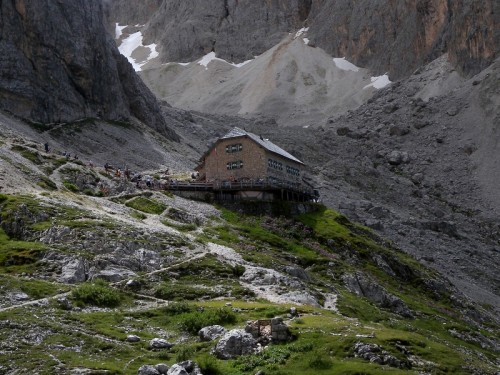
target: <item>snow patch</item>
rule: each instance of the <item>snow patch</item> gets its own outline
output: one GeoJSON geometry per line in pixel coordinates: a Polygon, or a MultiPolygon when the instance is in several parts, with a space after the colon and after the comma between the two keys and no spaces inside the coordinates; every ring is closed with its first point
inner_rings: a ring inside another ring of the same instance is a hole
{"type": "Polygon", "coordinates": [[[210,52],[201,58],[198,62],[198,64],[204,66],[207,71],[208,67],[208,64],[213,61],[220,61],[233,66],[237,68],[241,67],[249,63],[254,60],[248,60],[241,63],[236,64],[234,63],[230,63],[227,61],[223,59],[217,58],[215,52],[210,52]]]}
{"type": "Polygon", "coordinates": [[[333,60],[334,62],[337,67],[338,68],[342,70],[349,71],[357,72],[359,71],[359,67],[356,66],[350,62],[345,59],[345,57],[343,58],[333,58],[333,60]]]}
{"type": "Polygon", "coordinates": [[[304,44],[308,45],[310,41],[308,38],[303,38],[304,44]]]}
{"type": "Polygon", "coordinates": [[[365,86],[364,89],[366,89],[370,87],[372,87],[376,89],[380,89],[384,88],[390,84],[392,83],[389,79],[388,74],[383,74],[385,75],[375,77],[371,77],[371,83],[365,86]]]}
{"type": "Polygon", "coordinates": [[[123,40],[121,44],[118,48],[121,54],[125,56],[132,65],[135,71],[141,71],[143,66],[150,60],[159,56],[159,54],[156,50],[156,45],[155,43],[148,45],[143,45],[143,38],[142,34],[139,30],[138,32],[132,34],[123,40]],[[145,59],[140,61],[136,61],[132,56],[133,52],[140,47],[148,48],[150,51],[148,55],[145,59]]]}
{"type": "Polygon", "coordinates": [[[299,37],[305,33],[310,29],[308,28],[301,28],[301,29],[297,31],[294,37],[294,39],[295,39],[299,37]]]}
{"type": "Polygon", "coordinates": [[[116,23],[115,32],[115,39],[119,39],[122,34],[122,30],[127,27],[127,25],[123,26],[120,26],[119,23],[116,23]]]}

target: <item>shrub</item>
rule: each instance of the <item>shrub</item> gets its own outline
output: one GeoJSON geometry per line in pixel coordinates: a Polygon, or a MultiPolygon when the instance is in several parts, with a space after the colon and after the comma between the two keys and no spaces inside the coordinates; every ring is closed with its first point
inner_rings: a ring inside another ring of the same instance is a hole
{"type": "Polygon", "coordinates": [[[204,355],[197,358],[197,362],[200,368],[201,372],[205,375],[221,375],[223,374],[219,367],[217,362],[215,358],[212,356],[208,354],[204,354],[204,355]]]}
{"type": "Polygon", "coordinates": [[[232,272],[235,277],[241,277],[244,273],[246,269],[245,268],[243,265],[238,264],[233,267],[232,268],[232,272]]]}
{"type": "Polygon", "coordinates": [[[67,189],[73,192],[78,192],[79,190],[79,188],[74,184],[68,181],[64,181],[63,184],[67,189]]]}
{"type": "Polygon", "coordinates": [[[221,309],[213,310],[197,311],[186,314],[180,322],[180,328],[185,331],[194,335],[197,334],[200,329],[207,326],[219,324],[220,325],[226,324],[230,324],[236,322],[236,316],[231,310],[223,308],[219,308],[221,309]]]}
{"type": "Polygon", "coordinates": [[[38,184],[41,187],[48,190],[57,190],[57,185],[51,180],[47,177],[45,176],[41,176],[39,181],[38,184]]]}
{"type": "Polygon", "coordinates": [[[86,283],[81,285],[72,291],[72,296],[76,303],[82,305],[92,305],[102,307],[115,307],[119,306],[123,299],[122,293],[110,287],[102,280],[98,280],[93,283],[86,283]]]}

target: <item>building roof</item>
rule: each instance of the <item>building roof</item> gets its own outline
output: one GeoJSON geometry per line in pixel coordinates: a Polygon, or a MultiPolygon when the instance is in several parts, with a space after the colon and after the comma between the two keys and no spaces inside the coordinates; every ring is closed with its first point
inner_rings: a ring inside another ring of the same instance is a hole
{"type": "Polygon", "coordinates": [[[246,131],[237,127],[232,128],[227,134],[219,139],[227,139],[239,137],[243,136],[247,136],[260,145],[265,149],[269,151],[301,164],[305,164],[303,162],[296,158],[292,155],[270,141],[254,134],[246,131]]]}

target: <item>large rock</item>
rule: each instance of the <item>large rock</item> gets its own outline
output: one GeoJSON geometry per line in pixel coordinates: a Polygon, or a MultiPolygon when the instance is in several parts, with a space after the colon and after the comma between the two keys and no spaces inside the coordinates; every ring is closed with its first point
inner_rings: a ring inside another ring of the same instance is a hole
{"type": "Polygon", "coordinates": [[[154,366],[150,365],[142,365],[138,370],[137,375],[160,375],[160,373],[154,366]]]}
{"type": "Polygon", "coordinates": [[[156,349],[169,349],[174,345],[164,339],[158,338],[153,338],[150,342],[149,344],[151,348],[156,349]]]}
{"type": "Polygon", "coordinates": [[[65,283],[73,284],[74,283],[80,283],[86,281],[87,277],[88,267],[88,263],[86,260],[79,258],[74,258],[63,264],[62,269],[61,275],[59,277],[59,281],[65,283]]]}
{"type": "Polygon", "coordinates": [[[73,122],[83,118],[128,121],[131,117],[135,117],[172,139],[178,140],[178,136],[167,127],[156,99],[135,73],[125,57],[121,56],[113,40],[106,30],[104,23],[103,4],[102,0],[90,0],[82,2],[47,0],[17,0],[0,3],[0,99],[0,108],[28,120],[43,123],[73,122]]]}
{"type": "Polygon", "coordinates": [[[219,325],[211,325],[213,326],[208,326],[201,329],[198,333],[198,335],[201,341],[211,341],[225,334],[227,330],[223,327],[219,325]]]}
{"type": "Polygon", "coordinates": [[[228,332],[223,336],[214,349],[214,353],[218,358],[223,359],[229,359],[237,357],[243,355],[251,354],[254,352],[256,345],[256,341],[250,333],[248,333],[241,329],[235,329],[228,332]]]}
{"type": "Polygon", "coordinates": [[[167,375],[189,375],[189,373],[184,367],[179,364],[175,364],[168,370],[167,375]]]}

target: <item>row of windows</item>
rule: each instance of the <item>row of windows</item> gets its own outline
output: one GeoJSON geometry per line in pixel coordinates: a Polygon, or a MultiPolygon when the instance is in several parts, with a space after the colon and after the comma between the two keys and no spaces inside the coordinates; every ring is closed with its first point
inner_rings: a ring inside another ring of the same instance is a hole
{"type": "Polygon", "coordinates": [[[269,168],[273,168],[280,171],[283,170],[283,165],[282,163],[272,159],[268,159],[268,166],[269,168]]]}
{"type": "Polygon", "coordinates": [[[226,146],[226,153],[232,153],[242,151],[242,145],[240,142],[239,144],[235,144],[229,145],[226,146]]]}
{"type": "Polygon", "coordinates": [[[233,162],[228,162],[226,165],[228,170],[239,169],[243,168],[243,162],[241,161],[231,161],[233,162]]]}
{"type": "Polygon", "coordinates": [[[286,168],[286,172],[295,176],[299,176],[300,174],[300,170],[296,168],[288,166],[286,168]]]}

